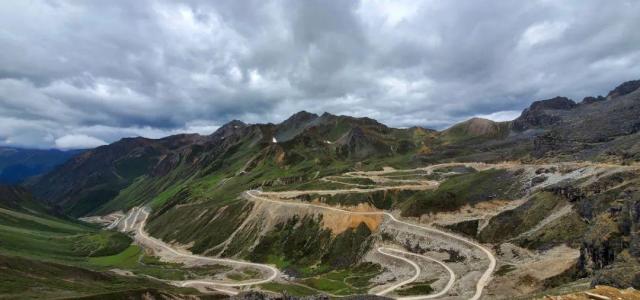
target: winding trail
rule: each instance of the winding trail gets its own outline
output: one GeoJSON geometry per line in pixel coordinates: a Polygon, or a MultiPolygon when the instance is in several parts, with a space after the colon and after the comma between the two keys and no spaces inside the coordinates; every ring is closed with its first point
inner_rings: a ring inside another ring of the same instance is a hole
{"type": "MultiPolygon", "coordinates": [[[[385,211],[365,212],[356,212],[334,207],[315,204],[289,201],[275,200],[266,197],[258,196],[263,192],[256,190],[249,190],[244,193],[250,199],[254,199],[285,205],[303,207],[312,207],[350,214],[355,215],[383,215],[400,224],[426,231],[432,233],[439,234],[477,248],[484,252],[489,260],[489,265],[477,283],[475,294],[469,299],[474,300],[480,299],[485,286],[490,282],[491,276],[495,269],[496,265],[496,261],[495,257],[490,250],[480,244],[466,238],[440,230],[399,220],[395,216],[390,213],[385,211]]],[[[407,252],[405,254],[411,255],[415,253],[407,252]]],[[[414,299],[427,299],[425,298],[411,298],[414,299]]],[[[447,287],[451,288],[452,284],[447,287]]],[[[397,285],[396,289],[401,285],[397,285]]],[[[403,285],[410,282],[406,282],[403,285]]]]}
{"type": "MultiPolygon", "coordinates": [[[[170,281],[176,285],[183,287],[195,285],[211,285],[217,290],[231,294],[237,294],[237,292],[219,288],[220,287],[239,287],[263,284],[274,280],[280,273],[278,269],[270,265],[254,263],[245,261],[210,257],[190,254],[179,251],[173,248],[164,242],[160,240],[150,236],[144,231],[144,227],[148,218],[149,214],[145,208],[133,208],[136,209],[132,225],[134,227],[141,213],[145,215],[139,222],[136,232],[136,238],[144,242],[150,243],[167,251],[171,252],[175,256],[203,261],[252,267],[265,270],[265,269],[271,274],[265,279],[240,282],[230,282],[211,280],[194,280],[170,281]]],[[[130,216],[134,215],[133,211],[130,216]]]]}
{"type": "MultiPolygon", "coordinates": [[[[430,227],[415,224],[397,219],[394,215],[386,211],[371,211],[361,212],[348,210],[337,207],[287,200],[303,194],[330,194],[353,193],[368,193],[373,191],[395,189],[420,190],[430,189],[438,185],[437,181],[425,180],[408,181],[405,183],[414,183],[395,186],[384,186],[372,187],[368,185],[357,184],[322,178],[323,181],[338,183],[353,187],[348,189],[295,191],[265,192],[257,190],[248,190],[243,193],[244,198],[251,201],[263,201],[281,205],[304,207],[310,207],[355,215],[381,215],[397,223],[428,233],[437,234],[479,249],[486,255],[489,261],[489,265],[476,284],[474,295],[469,299],[476,300],[481,298],[483,290],[490,280],[496,266],[496,260],[492,253],[482,245],[471,240],[451,233],[430,227]],[[357,188],[366,186],[371,188],[357,188]]],[[[238,294],[235,290],[225,289],[263,284],[275,280],[280,274],[279,270],[273,266],[232,259],[218,258],[196,255],[177,250],[164,242],[148,235],[143,229],[149,216],[149,209],[142,207],[133,207],[128,214],[121,217],[115,222],[123,224],[122,231],[134,231],[136,240],[142,244],[153,245],[169,252],[174,256],[209,262],[246,266],[266,270],[269,274],[268,278],[238,282],[232,282],[216,280],[200,279],[177,281],[170,281],[172,284],[183,287],[189,286],[204,285],[210,286],[214,289],[232,295],[238,294]]],[[[410,256],[435,263],[443,267],[449,274],[449,279],[446,285],[439,292],[434,294],[399,297],[395,298],[401,300],[418,300],[438,298],[447,294],[454,285],[456,278],[454,271],[442,261],[427,256],[389,247],[380,247],[376,250],[381,254],[406,262],[414,268],[415,274],[410,278],[394,284],[377,292],[373,292],[374,288],[370,292],[380,296],[388,294],[403,286],[416,281],[421,276],[421,270],[419,265],[405,256],[410,256]]],[[[409,170],[386,170],[382,171],[347,173],[348,177],[367,177],[368,175],[379,176],[388,172],[411,171],[409,170]]],[[[419,169],[420,170],[431,170],[438,165],[419,169]]],[[[112,226],[118,227],[118,223],[112,226]]]]}
{"type": "Polygon", "coordinates": [[[406,284],[416,281],[420,274],[420,270],[419,266],[410,260],[387,253],[384,251],[389,251],[417,257],[434,262],[440,265],[448,271],[449,275],[449,279],[447,285],[439,292],[435,294],[416,296],[401,297],[397,299],[404,300],[412,300],[431,299],[439,297],[445,295],[453,286],[455,282],[455,275],[454,271],[443,262],[424,255],[419,254],[393,248],[381,247],[376,250],[383,254],[403,260],[407,262],[413,266],[417,273],[413,277],[406,281],[395,285],[380,292],[376,293],[376,295],[383,295],[388,293],[406,284]]]}
{"type": "Polygon", "coordinates": [[[380,247],[376,250],[382,254],[393,258],[401,260],[409,264],[414,268],[415,272],[414,276],[406,280],[397,283],[381,291],[374,293],[378,296],[382,296],[387,294],[405,285],[413,282],[417,280],[421,274],[421,270],[418,264],[413,261],[401,256],[390,253],[388,252],[394,252],[399,253],[406,254],[406,251],[398,250],[392,248],[380,247]]]}

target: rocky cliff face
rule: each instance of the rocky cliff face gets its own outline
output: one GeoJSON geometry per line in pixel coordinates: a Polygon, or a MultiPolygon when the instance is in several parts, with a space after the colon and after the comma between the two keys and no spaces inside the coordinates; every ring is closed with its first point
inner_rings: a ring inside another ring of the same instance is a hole
{"type": "Polygon", "coordinates": [[[635,80],[631,81],[628,81],[620,85],[613,90],[608,93],[607,98],[610,99],[615,98],[629,94],[639,89],[640,87],[640,80],[635,80]]]}
{"type": "MultiPolygon", "coordinates": [[[[559,110],[548,111],[541,118],[546,121],[548,130],[536,138],[534,142],[534,155],[538,157],[555,155],[564,153],[570,154],[576,159],[584,159],[589,157],[610,155],[625,156],[625,151],[636,149],[640,140],[638,134],[640,127],[640,90],[628,92],[627,88],[616,88],[624,92],[614,92],[616,98],[609,97],[605,100],[584,103],[567,110],[566,106],[559,110]]],[[[516,120],[515,125],[522,121],[516,120]]]]}
{"type": "Polygon", "coordinates": [[[337,152],[340,156],[358,159],[362,159],[377,154],[391,154],[392,152],[390,147],[376,138],[375,136],[367,134],[361,127],[355,127],[337,141],[336,144],[338,145],[337,152]]]}
{"type": "Polygon", "coordinates": [[[561,111],[570,110],[576,107],[576,103],[568,98],[562,97],[556,97],[551,99],[536,101],[528,108],[524,110],[520,117],[513,121],[513,127],[515,130],[522,131],[533,128],[547,127],[558,123],[562,119],[559,112],[561,111]]]}

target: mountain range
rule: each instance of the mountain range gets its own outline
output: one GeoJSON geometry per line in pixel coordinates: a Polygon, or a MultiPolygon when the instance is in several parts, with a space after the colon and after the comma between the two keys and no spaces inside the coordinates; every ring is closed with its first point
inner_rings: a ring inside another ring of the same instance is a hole
{"type": "Polygon", "coordinates": [[[38,149],[30,149],[7,147],[0,147],[0,183],[9,184],[18,184],[31,177],[43,174],[51,170],[55,167],[63,163],[68,159],[83,151],[81,150],[72,150],[64,151],[53,149],[44,150],[38,149]]]}
{"type": "Polygon", "coordinates": [[[586,160],[625,163],[639,160],[640,117],[640,81],[629,81],[615,88],[606,96],[588,97],[578,103],[563,97],[536,101],[514,121],[498,122],[476,118],[455,125],[441,132],[419,127],[403,129],[391,128],[372,119],[326,114],[318,115],[301,111],[279,124],[248,124],[235,120],[226,124],[208,136],[182,134],[159,139],[128,138],[84,152],[32,183],[31,187],[36,195],[76,216],[127,208],[155,199],[154,204],[170,198],[166,192],[190,188],[190,183],[208,177],[247,173],[246,184],[258,185],[277,180],[302,181],[317,174],[328,174],[347,170],[355,163],[369,168],[386,164],[397,167],[409,167],[432,162],[453,161],[475,161],[494,162],[506,160],[586,160]]]}
{"type": "MultiPolygon", "coordinates": [[[[0,267],[38,268],[74,282],[67,297],[105,295],[116,297],[148,295],[184,298],[222,292],[199,286],[197,291],[173,284],[199,278],[244,281],[266,276],[264,271],[195,263],[188,259],[221,258],[277,267],[282,276],[272,282],[256,284],[261,293],[341,296],[377,292],[379,286],[389,286],[413,271],[389,262],[386,247],[394,246],[404,251],[451,266],[452,282],[447,284],[444,268],[435,275],[420,275],[420,269],[440,269],[421,260],[415,280],[379,295],[404,296],[430,294],[443,289],[446,299],[473,298],[477,291],[488,299],[514,299],[587,289],[601,283],[619,288],[640,287],[640,133],[640,79],[621,84],[604,96],[587,97],[578,102],[561,96],[534,102],[514,120],[501,123],[476,117],[441,131],[421,127],[391,128],[372,119],[302,111],[277,124],[248,124],[234,119],[209,135],[183,134],[157,139],[125,138],[111,144],[79,152],[56,152],[37,171],[45,173],[27,180],[22,187],[0,187],[0,244],[0,267]],[[94,281],[96,292],[85,286],[80,273],[94,281]],[[60,253],[44,253],[41,248],[55,248],[61,242],[60,253]],[[20,255],[19,245],[35,245],[20,255]],[[107,231],[83,222],[103,223],[107,231]],[[134,273],[135,282],[122,283],[134,273]],[[180,260],[181,250],[191,253],[180,260]]],[[[56,290],[47,296],[60,296],[64,283],[42,282],[34,287],[24,278],[49,276],[35,271],[11,275],[25,280],[4,291],[20,296],[20,288],[32,291],[38,287],[56,290]]],[[[251,288],[232,286],[242,293],[251,288]]]]}

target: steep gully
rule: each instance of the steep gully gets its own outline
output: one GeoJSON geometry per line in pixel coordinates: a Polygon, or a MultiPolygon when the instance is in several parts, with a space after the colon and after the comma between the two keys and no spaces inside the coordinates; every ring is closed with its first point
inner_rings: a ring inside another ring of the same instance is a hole
{"type": "MultiPolygon", "coordinates": [[[[263,284],[274,280],[280,275],[279,270],[272,266],[238,260],[218,258],[196,255],[172,247],[161,240],[151,237],[143,230],[149,215],[149,209],[145,207],[135,207],[129,213],[116,220],[110,227],[117,227],[119,223],[123,223],[120,229],[125,232],[134,231],[136,241],[142,245],[147,245],[167,251],[174,256],[206,262],[221,263],[256,268],[267,271],[268,275],[265,279],[236,282],[203,279],[197,280],[171,281],[172,284],[179,286],[208,286],[216,290],[230,294],[236,294],[236,290],[224,289],[263,284]]],[[[370,211],[366,212],[350,211],[345,209],[311,203],[307,203],[285,200],[277,197],[278,193],[283,193],[283,199],[299,193],[309,193],[310,191],[264,192],[257,190],[250,190],[243,193],[244,198],[251,201],[262,201],[278,205],[308,207],[355,215],[381,215],[397,223],[425,232],[425,236],[430,233],[446,237],[479,249],[486,255],[489,261],[489,265],[476,284],[473,296],[469,298],[473,300],[480,299],[485,286],[489,283],[496,266],[496,260],[490,250],[478,243],[466,238],[440,230],[399,220],[391,213],[384,211],[370,211]]],[[[418,264],[406,257],[413,257],[433,262],[443,267],[449,273],[449,279],[445,287],[435,294],[400,297],[395,298],[402,300],[417,300],[438,298],[445,295],[453,287],[456,277],[452,269],[443,262],[433,258],[399,249],[386,247],[377,247],[377,252],[395,259],[401,260],[412,266],[416,273],[411,278],[394,284],[380,291],[372,292],[377,295],[386,295],[406,285],[416,281],[421,276],[421,270],[418,264]]],[[[398,185],[372,189],[351,189],[339,190],[311,191],[324,193],[369,192],[373,190],[399,188],[398,185]]],[[[406,185],[400,186],[400,188],[418,189],[431,188],[435,186],[434,181],[425,181],[426,184],[406,185]]],[[[432,166],[415,170],[430,170],[437,166],[432,166]]],[[[385,174],[385,171],[377,171],[375,175],[385,174]]]]}

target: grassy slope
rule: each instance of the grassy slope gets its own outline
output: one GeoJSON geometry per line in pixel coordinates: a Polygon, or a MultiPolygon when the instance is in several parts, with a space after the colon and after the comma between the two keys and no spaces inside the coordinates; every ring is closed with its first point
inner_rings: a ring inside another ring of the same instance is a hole
{"type": "MultiPolygon", "coordinates": [[[[346,231],[334,236],[329,230],[322,228],[319,218],[308,217],[300,218],[294,217],[285,222],[278,225],[264,237],[248,256],[251,261],[275,264],[287,274],[300,279],[301,283],[313,289],[341,295],[364,293],[371,285],[368,281],[381,272],[379,265],[369,264],[358,264],[361,258],[371,246],[371,231],[363,224],[351,230],[346,231]]],[[[271,285],[270,289],[277,288],[271,285]]]]}
{"type": "Polygon", "coordinates": [[[84,296],[99,295],[105,293],[128,291],[143,288],[174,289],[164,284],[145,279],[120,276],[108,273],[97,272],[82,268],[55,263],[45,262],[18,257],[11,257],[0,255],[0,298],[7,299],[49,299],[84,296]]]}
{"type": "MultiPolygon", "coordinates": [[[[186,268],[182,265],[162,263],[157,258],[146,255],[138,246],[131,245],[131,238],[118,232],[101,230],[91,225],[68,219],[49,215],[46,208],[34,201],[28,193],[20,193],[18,198],[11,202],[11,209],[6,205],[0,205],[0,283],[0,298],[39,298],[48,299],[60,297],[92,297],[102,299],[111,297],[115,299],[141,294],[194,293],[189,289],[180,289],[150,279],[125,277],[105,272],[114,268],[127,270],[139,275],[148,275],[158,278],[172,280],[199,278],[228,270],[225,266],[208,266],[204,268],[186,268]]],[[[1,200],[0,204],[8,204],[9,201],[1,200]]]]}
{"type": "Polygon", "coordinates": [[[32,214],[4,209],[0,209],[0,253],[8,255],[14,255],[58,261],[84,261],[86,257],[93,256],[109,255],[120,252],[130,244],[131,239],[121,233],[102,231],[90,226],[52,217],[42,214],[32,214]]]}
{"type": "Polygon", "coordinates": [[[164,291],[182,291],[162,283],[140,278],[130,278],[102,272],[115,267],[132,270],[137,273],[141,273],[169,279],[178,279],[188,277],[183,269],[172,269],[148,257],[142,255],[138,246],[129,246],[132,239],[120,233],[100,230],[89,225],[46,215],[43,208],[26,200],[25,205],[30,208],[21,207],[14,210],[0,208],[0,283],[0,298],[43,299],[100,295],[104,293],[120,293],[140,289],[160,289],[164,291]]]}
{"type": "MultiPolygon", "coordinates": [[[[492,219],[479,235],[479,240],[487,242],[495,242],[507,240],[515,237],[531,229],[556,210],[565,205],[566,201],[559,197],[547,192],[542,192],[535,195],[524,204],[516,209],[503,212],[492,219]],[[511,224],[518,224],[518,226],[511,226],[511,224]]],[[[540,247],[544,245],[548,246],[564,242],[575,242],[584,234],[586,227],[583,221],[573,213],[562,217],[548,224],[540,231],[532,236],[516,241],[518,244],[532,248],[540,247]],[[573,228],[569,232],[565,228],[573,228]]]]}
{"type": "Polygon", "coordinates": [[[402,210],[402,215],[407,216],[416,217],[426,213],[431,213],[456,210],[467,204],[473,205],[479,202],[494,199],[515,199],[521,196],[521,186],[519,182],[517,174],[506,170],[492,169],[483,171],[454,176],[447,179],[435,190],[419,192],[415,194],[399,205],[402,210]]]}
{"type": "MultiPolygon", "coordinates": [[[[309,201],[317,199],[324,203],[331,205],[337,205],[337,204],[350,206],[354,206],[363,203],[368,203],[374,207],[382,209],[390,209],[396,205],[404,201],[405,199],[410,198],[418,193],[417,191],[392,189],[390,190],[381,190],[364,193],[347,193],[331,195],[325,195],[309,194],[298,197],[302,200],[309,201]]],[[[338,188],[344,189],[345,185],[338,188]]]]}

